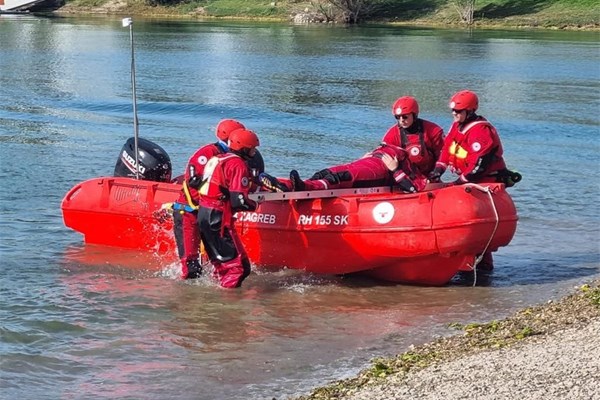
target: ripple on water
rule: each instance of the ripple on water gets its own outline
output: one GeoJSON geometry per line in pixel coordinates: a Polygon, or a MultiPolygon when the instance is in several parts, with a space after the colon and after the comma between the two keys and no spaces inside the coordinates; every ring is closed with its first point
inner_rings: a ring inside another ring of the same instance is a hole
{"type": "Polygon", "coordinates": [[[165,147],[172,159],[174,171],[182,171],[192,149],[214,140],[214,128],[221,118],[238,118],[259,134],[268,171],[283,176],[296,167],[304,178],[325,167],[351,161],[374,147],[394,122],[388,106],[403,92],[418,96],[424,117],[447,127],[451,124],[446,101],[459,76],[481,96],[481,112],[499,128],[509,166],[523,173],[523,181],[510,190],[520,215],[517,233],[511,244],[495,253],[495,270],[486,276],[462,276],[443,288],[427,288],[388,284],[359,277],[318,276],[290,270],[267,271],[256,268],[241,290],[224,291],[207,275],[196,281],[179,280],[179,261],[117,249],[102,249],[82,245],[82,236],[64,227],[59,201],[74,184],[88,178],[112,174],[121,146],[133,134],[128,34],[113,19],[70,19],[28,18],[1,22],[0,60],[14,67],[0,73],[0,184],[0,306],[3,394],[7,398],[47,399],[52,398],[237,399],[283,397],[356,372],[374,356],[393,354],[430,338],[455,333],[447,328],[449,322],[469,323],[501,318],[520,307],[549,300],[584,280],[600,275],[599,187],[593,176],[599,164],[598,129],[597,36],[585,33],[541,33],[473,32],[469,36],[448,31],[365,27],[338,29],[270,24],[137,21],[139,134],[165,147]]]}

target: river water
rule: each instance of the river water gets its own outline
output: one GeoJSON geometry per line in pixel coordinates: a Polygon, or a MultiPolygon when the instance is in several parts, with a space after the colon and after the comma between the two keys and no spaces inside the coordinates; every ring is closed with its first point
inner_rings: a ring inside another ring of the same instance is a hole
{"type": "Polygon", "coordinates": [[[352,376],[376,356],[392,355],[439,336],[452,334],[449,322],[479,322],[502,318],[520,308],[557,298],[579,284],[600,277],[600,119],[600,49],[598,32],[469,31],[373,26],[354,28],[218,22],[135,20],[134,31],[140,135],[162,145],[173,159],[175,173],[181,173],[188,156],[199,146],[213,140],[214,127],[221,118],[238,118],[259,134],[268,171],[283,175],[295,167],[305,177],[322,168],[355,159],[374,147],[394,121],[389,110],[395,98],[409,93],[420,99],[421,116],[449,128],[448,96],[468,87],[480,94],[480,112],[499,128],[509,166],[523,174],[524,180],[510,190],[521,216],[513,243],[496,253],[496,270],[473,287],[467,277],[440,288],[393,285],[364,279],[314,276],[294,271],[254,272],[239,290],[225,291],[206,279],[191,283],[177,280],[177,265],[163,265],[154,256],[84,245],[80,235],[64,227],[59,204],[65,193],[79,181],[112,173],[121,146],[132,133],[129,32],[117,19],[2,16],[0,23],[0,398],[272,399],[301,394],[330,380],[352,376]]]}

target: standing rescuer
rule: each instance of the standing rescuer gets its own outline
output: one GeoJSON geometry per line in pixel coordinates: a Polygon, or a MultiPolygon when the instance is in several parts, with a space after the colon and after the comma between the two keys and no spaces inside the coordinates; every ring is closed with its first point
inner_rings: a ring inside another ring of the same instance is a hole
{"type": "Polygon", "coordinates": [[[229,288],[235,288],[241,286],[242,281],[250,274],[251,268],[249,260],[242,243],[234,227],[233,213],[241,211],[254,211],[258,204],[247,197],[251,190],[253,178],[246,162],[254,157],[259,143],[258,136],[252,131],[245,129],[237,129],[230,134],[228,144],[230,153],[219,154],[210,159],[204,171],[204,180],[199,190],[200,197],[199,201],[198,222],[201,238],[209,258],[214,267],[214,274],[222,287],[229,288]]]}
{"type": "Polygon", "coordinates": [[[219,122],[216,129],[217,142],[200,147],[190,158],[185,169],[182,192],[177,201],[173,204],[174,232],[179,257],[181,261],[181,279],[194,279],[199,277],[202,271],[199,259],[200,234],[198,230],[197,218],[199,199],[198,189],[203,179],[204,171],[207,163],[213,156],[226,153],[228,149],[227,142],[231,132],[237,129],[244,129],[244,125],[234,119],[226,119],[219,122]]]}
{"type": "MultiPolygon", "coordinates": [[[[453,117],[453,122],[446,138],[439,158],[434,169],[429,175],[429,180],[433,182],[439,181],[446,168],[459,175],[454,184],[475,183],[485,183],[502,182],[509,186],[521,180],[520,174],[507,170],[503,155],[503,148],[497,131],[493,125],[483,117],[476,114],[479,102],[476,94],[469,90],[462,90],[453,95],[450,100],[449,104],[453,117]]],[[[484,254],[478,267],[484,270],[493,270],[493,254],[489,251],[484,254]]]]}

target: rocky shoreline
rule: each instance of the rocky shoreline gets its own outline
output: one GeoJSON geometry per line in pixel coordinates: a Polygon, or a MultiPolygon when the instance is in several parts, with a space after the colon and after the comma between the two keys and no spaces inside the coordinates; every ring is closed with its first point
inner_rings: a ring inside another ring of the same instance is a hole
{"type": "Polygon", "coordinates": [[[343,400],[434,399],[562,399],[600,399],[600,294],[600,279],[576,288],[574,293],[556,301],[522,310],[505,320],[459,326],[463,333],[414,348],[393,358],[374,360],[370,368],[361,372],[357,377],[332,383],[296,400],[338,399],[343,400]]]}

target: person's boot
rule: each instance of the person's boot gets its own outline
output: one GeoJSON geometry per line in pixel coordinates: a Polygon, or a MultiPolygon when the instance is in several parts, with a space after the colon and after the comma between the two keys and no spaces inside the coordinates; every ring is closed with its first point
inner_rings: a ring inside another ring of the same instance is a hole
{"type": "Polygon", "coordinates": [[[240,264],[240,258],[239,255],[236,259],[221,263],[214,263],[214,271],[213,275],[218,281],[221,287],[231,289],[240,287],[242,282],[247,275],[242,264],[240,264]]]}
{"type": "Polygon", "coordinates": [[[261,173],[258,178],[261,185],[268,190],[272,192],[290,192],[289,188],[283,184],[276,178],[266,173],[261,173]]]}
{"type": "Polygon", "coordinates": [[[181,259],[182,267],[182,279],[196,279],[200,277],[202,273],[202,268],[199,263],[198,259],[181,259]]]}
{"type": "Polygon", "coordinates": [[[297,170],[291,170],[290,173],[291,191],[304,191],[305,189],[305,184],[303,180],[301,179],[297,170]]]}

